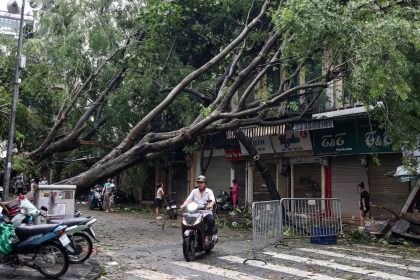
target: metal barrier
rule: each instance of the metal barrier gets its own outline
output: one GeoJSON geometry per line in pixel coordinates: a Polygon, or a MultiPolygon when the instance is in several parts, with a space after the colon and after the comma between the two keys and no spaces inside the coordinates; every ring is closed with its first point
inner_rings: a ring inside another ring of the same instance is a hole
{"type": "Polygon", "coordinates": [[[280,217],[281,221],[280,226],[280,241],[282,241],[286,238],[311,238],[311,242],[316,243],[334,243],[334,240],[338,235],[343,236],[342,226],[341,207],[339,199],[333,198],[285,198],[280,200],[280,206],[283,211],[280,217]],[[329,240],[321,237],[330,237],[333,238],[329,240]]]}
{"type": "Polygon", "coordinates": [[[243,263],[245,263],[249,260],[259,260],[265,262],[264,260],[258,259],[256,257],[257,252],[267,247],[275,244],[278,245],[286,238],[311,238],[311,243],[330,244],[335,242],[338,235],[343,236],[342,226],[341,209],[340,201],[335,198],[284,198],[284,199],[272,201],[254,202],[252,206],[253,238],[253,252],[254,258],[250,259],[246,259],[243,263]]]}
{"type": "MultiPolygon", "coordinates": [[[[280,241],[280,227],[280,218],[281,212],[280,205],[280,201],[277,200],[273,201],[254,202],[252,205],[253,238],[253,252],[254,256],[253,260],[256,260],[256,255],[257,251],[261,250],[280,241]]],[[[249,260],[251,259],[246,259],[244,263],[249,260]]],[[[264,262],[266,261],[260,260],[264,262]]]]}

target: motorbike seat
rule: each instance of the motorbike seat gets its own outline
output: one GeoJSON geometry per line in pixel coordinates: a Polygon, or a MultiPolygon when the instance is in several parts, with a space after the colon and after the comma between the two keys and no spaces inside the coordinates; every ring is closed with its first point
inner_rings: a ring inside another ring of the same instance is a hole
{"type": "Polygon", "coordinates": [[[15,232],[17,236],[20,240],[24,240],[29,237],[38,234],[44,234],[50,232],[51,232],[59,225],[55,224],[42,224],[42,225],[22,226],[16,227],[15,232]]]}
{"type": "Polygon", "coordinates": [[[50,224],[59,224],[61,223],[69,227],[72,226],[77,225],[79,224],[88,222],[91,219],[89,218],[83,217],[79,217],[77,218],[73,218],[58,220],[48,220],[47,223],[50,224]]]}

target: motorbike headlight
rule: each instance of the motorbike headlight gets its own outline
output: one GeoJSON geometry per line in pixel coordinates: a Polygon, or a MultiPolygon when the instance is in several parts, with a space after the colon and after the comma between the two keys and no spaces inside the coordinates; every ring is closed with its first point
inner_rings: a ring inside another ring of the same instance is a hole
{"type": "Polygon", "coordinates": [[[222,200],[221,198],[216,198],[216,202],[220,203],[222,200]]]}
{"type": "Polygon", "coordinates": [[[190,202],[192,203],[188,204],[187,208],[189,212],[190,211],[192,212],[196,210],[197,210],[198,206],[198,203],[194,202],[190,202]]]}
{"type": "Polygon", "coordinates": [[[21,208],[20,209],[20,213],[26,215],[28,213],[28,209],[23,207],[21,208]]]}

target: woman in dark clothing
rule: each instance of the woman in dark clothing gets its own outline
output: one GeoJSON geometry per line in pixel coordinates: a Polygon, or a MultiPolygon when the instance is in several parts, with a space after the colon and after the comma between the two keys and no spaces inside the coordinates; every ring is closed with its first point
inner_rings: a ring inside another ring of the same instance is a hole
{"type": "Polygon", "coordinates": [[[370,207],[370,198],[369,194],[365,189],[364,184],[362,181],[360,184],[359,182],[360,199],[359,203],[360,215],[361,225],[364,226],[365,224],[366,215],[369,213],[370,207]]]}

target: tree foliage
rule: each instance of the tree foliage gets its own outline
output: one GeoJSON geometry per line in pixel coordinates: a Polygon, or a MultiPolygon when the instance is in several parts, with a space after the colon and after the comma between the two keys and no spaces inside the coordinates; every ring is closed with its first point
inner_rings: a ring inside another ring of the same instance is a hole
{"type": "MultiPolygon", "coordinates": [[[[394,134],[399,143],[413,143],[419,133],[419,91],[418,87],[419,27],[419,11],[415,1],[334,0],[270,1],[226,0],[132,1],[116,0],[112,1],[58,0],[47,9],[38,14],[41,23],[35,37],[25,41],[25,52],[28,56],[28,66],[25,70],[17,119],[17,142],[30,158],[37,161],[60,157],[72,158],[86,155],[101,159],[89,170],[66,181],[82,186],[89,185],[95,180],[117,173],[136,164],[160,157],[169,151],[192,143],[199,135],[224,131],[246,125],[260,124],[264,125],[286,123],[304,118],[316,101],[324,98],[322,92],[332,80],[343,79],[346,94],[364,102],[366,106],[381,100],[384,104],[369,112],[394,134]],[[280,70],[284,75],[277,85],[267,82],[266,77],[280,70]],[[323,69],[309,73],[317,61],[322,61],[323,69]],[[300,78],[303,72],[307,78],[303,82],[300,78]],[[306,102],[301,102],[303,93],[306,102]]],[[[0,61],[0,100],[7,104],[13,81],[13,45],[5,42],[6,50],[0,61]]],[[[6,126],[3,118],[0,127],[3,136],[6,126]]]]}

